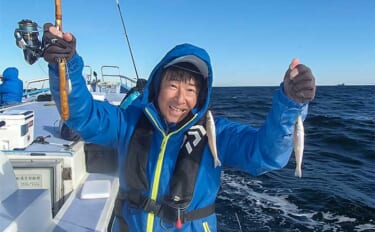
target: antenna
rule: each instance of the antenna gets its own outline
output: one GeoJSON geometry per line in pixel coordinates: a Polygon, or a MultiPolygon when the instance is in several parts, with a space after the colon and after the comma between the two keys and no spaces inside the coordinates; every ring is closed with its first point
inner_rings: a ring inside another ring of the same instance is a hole
{"type": "Polygon", "coordinates": [[[134,59],[132,51],[129,40],[126,29],[123,17],[121,11],[120,7],[119,0],[116,0],[117,5],[118,9],[120,15],[123,28],[127,42],[129,51],[131,56],[132,61],[136,76],[137,80],[139,79],[139,78],[137,70],[134,59]]]}

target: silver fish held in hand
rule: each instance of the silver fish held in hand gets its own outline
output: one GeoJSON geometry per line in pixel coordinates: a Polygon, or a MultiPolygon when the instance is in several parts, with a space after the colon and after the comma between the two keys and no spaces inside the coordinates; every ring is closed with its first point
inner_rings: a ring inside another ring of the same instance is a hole
{"type": "Polygon", "coordinates": [[[304,128],[302,119],[301,115],[298,115],[295,125],[294,134],[294,149],[296,165],[295,172],[295,176],[302,178],[302,165],[304,146],[304,128]]]}
{"type": "Polygon", "coordinates": [[[206,116],[206,128],[209,146],[214,160],[214,167],[221,166],[221,162],[218,157],[216,142],[216,131],[214,119],[212,114],[210,110],[208,110],[206,116]]]}

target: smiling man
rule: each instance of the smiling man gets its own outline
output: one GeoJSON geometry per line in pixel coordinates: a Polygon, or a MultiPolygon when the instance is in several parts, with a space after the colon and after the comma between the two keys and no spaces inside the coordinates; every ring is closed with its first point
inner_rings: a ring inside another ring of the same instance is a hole
{"type": "Polygon", "coordinates": [[[179,63],[169,66],[162,74],[162,79],[160,87],[158,99],[157,103],[160,111],[167,123],[177,123],[181,121],[185,118],[188,114],[196,105],[198,100],[198,96],[200,89],[201,84],[203,77],[199,72],[195,66],[188,63],[179,63]]]}
{"type": "Polygon", "coordinates": [[[43,42],[49,45],[44,54],[44,59],[49,63],[50,89],[59,110],[59,81],[57,59],[63,58],[67,59],[67,68],[72,88],[69,94],[69,103],[70,117],[66,124],[77,131],[85,141],[115,148],[118,152],[118,166],[120,182],[119,194],[112,231],[218,231],[215,210],[215,200],[219,191],[222,167],[235,168],[254,175],[259,175],[269,171],[282,168],[286,165],[292,152],[294,123],[299,114],[306,118],[308,102],[315,97],[315,80],[310,70],[302,64],[296,65],[297,73],[293,80],[289,82],[291,69],[284,76],[286,81],[274,95],[272,108],[261,128],[255,128],[217,116],[206,121],[212,89],[213,74],[209,54],[203,49],[190,44],[181,44],[169,51],[154,68],[149,77],[143,93],[139,96],[125,109],[107,103],[94,100],[86,87],[85,79],[82,75],[83,60],[75,51],[75,38],[70,33],[58,34],[51,24],[45,24],[43,42]],[[217,157],[209,145],[207,135],[215,136],[217,148],[217,157]],[[221,161],[222,166],[216,166],[214,158],[221,161]]]}

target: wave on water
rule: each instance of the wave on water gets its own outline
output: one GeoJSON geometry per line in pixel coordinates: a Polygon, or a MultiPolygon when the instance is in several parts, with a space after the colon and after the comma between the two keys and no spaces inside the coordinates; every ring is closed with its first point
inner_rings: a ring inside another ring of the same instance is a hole
{"type": "MultiPolygon", "coordinates": [[[[218,216],[218,225],[219,231],[239,231],[239,227],[244,231],[349,231],[364,231],[375,230],[375,223],[374,219],[370,219],[367,223],[359,222],[356,215],[350,216],[344,212],[334,211],[328,209],[334,205],[342,205],[348,207],[356,206],[349,203],[342,202],[343,199],[337,199],[333,196],[324,198],[315,192],[316,197],[322,197],[321,201],[326,201],[326,207],[317,210],[307,207],[302,206],[293,196],[295,189],[285,189],[281,182],[279,187],[274,187],[271,189],[264,187],[266,180],[263,180],[247,178],[237,172],[226,171],[223,175],[223,181],[222,190],[217,200],[218,216]],[[219,212],[231,212],[223,214],[219,212]]],[[[370,209],[368,213],[374,213],[370,209]]],[[[352,208],[355,214],[356,209],[352,208]]],[[[361,214],[366,212],[357,212],[361,214]]]]}
{"type": "MultiPolygon", "coordinates": [[[[375,231],[375,90],[375,86],[336,86],[322,87],[318,86],[315,100],[309,104],[309,113],[304,123],[305,129],[305,146],[303,166],[303,175],[301,179],[294,177],[295,160],[293,155],[285,168],[256,177],[239,171],[225,169],[222,178],[222,187],[217,200],[218,227],[219,231],[283,231],[375,231]]],[[[262,125],[271,107],[271,101],[277,87],[232,87],[228,88],[214,88],[212,100],[212,109],[214,116],[220,115],[236,121],[258,127],[262,125]]]]}

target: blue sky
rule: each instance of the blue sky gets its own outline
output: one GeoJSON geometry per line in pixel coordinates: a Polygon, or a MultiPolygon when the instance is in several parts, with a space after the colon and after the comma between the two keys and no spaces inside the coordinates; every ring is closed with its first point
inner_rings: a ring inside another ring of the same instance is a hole
{"type": "MultiPolygon", "coordinates": [[[[279,85],[291,59],[297,57],[312,69],[318,85],[355,84],[375,84],[375,1],[371,0],[250,0],[229,1],[225,0],[155,0],[151,1],[129,0],[119,0],[139,75],[147,79],[152,69],[169,50],[178,44],[188,42],[206,49],[211,57],[214,76],[214,86],[256,86],[279,85]]],[[[134,71],[117,7],[116,0],[62,0],[63,30],[71,32],[77,37],[77,51],[83,57],[86,64],[99,73],[101,65],[115,65],[120,67],[121,74],[131,77],[135,77],[134,71]]],[[[13,65],[19,68],[20,76],[24,81],[46,77],[48,72],[46,61],[40,59],[31,66],[24,61],[22,50],[16,46],[13,34],[21,19],[31,19],[41,26],[46,22],[55,22],[54,0],[0,0],[0,49],[1,53],[0,70],[13,65]]]]}

